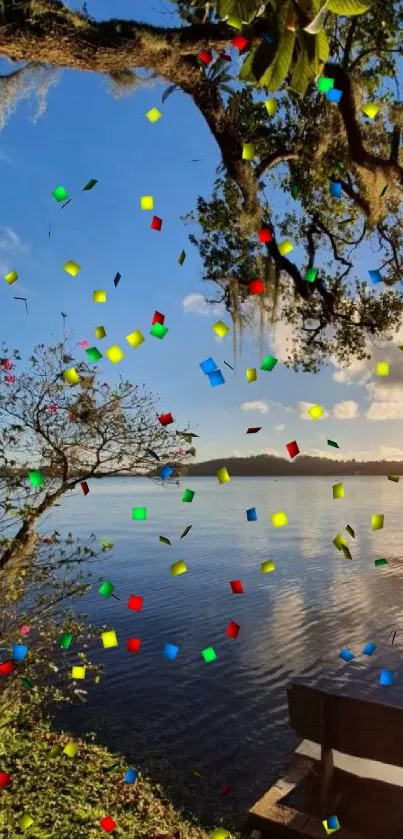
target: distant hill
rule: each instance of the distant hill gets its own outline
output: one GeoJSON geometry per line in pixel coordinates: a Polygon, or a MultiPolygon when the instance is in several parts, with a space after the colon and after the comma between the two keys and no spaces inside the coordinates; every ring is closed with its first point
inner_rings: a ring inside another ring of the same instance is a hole
{"type": "Polygon", "coordinates": [[[227,468],[230,476],[267,476],[350,475],[358,473],[364,475],[386,475],[390,474],[403,475],[403,463],[390,461],[358,461],[354,459],[345,461],[306,456],[298,456],[292,462],[276,456],[262,454],[245,458],[222,458],[193,464],[187,468],[187,475],[192,476],[213,476],[223,465],[227,468]]]}

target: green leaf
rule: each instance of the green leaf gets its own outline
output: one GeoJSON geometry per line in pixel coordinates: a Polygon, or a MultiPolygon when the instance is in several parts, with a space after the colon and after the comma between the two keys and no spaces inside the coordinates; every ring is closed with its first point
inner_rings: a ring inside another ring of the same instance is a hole
{"type": "Polygon", "coordinates": [[[328,0],[327,5],[327,10],[335,14],[351,16],[362,14],[368,11],[372,5],[372,0],[367,0],[367,2],[363,2],[363,0],[328,0]]]}
{"type": "Polygon", "coordinates": [[[300,54],[294,68],[290,85],[291,89],[302,96],[304,96],[308,87],[309,83],[315,74],[315,69],[308,57],[307,53],[304,48],[300,53],[300,54]]]}
{"type": "Polygon", "coordinates": [[[275,92],[279,89],[286,78],[290,68],[292,59],[296,36],[296,33],[286,30],[283,33],[279,41],[278,48],[273,61],[261,78],[259,84],[262,87],[267,88],[269,92],[275,92]]]}
{"type": "Polygon", "coordinates": [[[239,16],[238,9],[238,4],[237,0],[217,0],[216,9],[217,7],[217,15],[220,20],[228,16],[239,16]]]}
{"type": "Polygon", "coordinates": [[[326,34],[324,31],[320,31],[316,37],[316,52],[318,61],[322,63],[326,63],[328,61],[330,50],[328,39],[326,34]]]}

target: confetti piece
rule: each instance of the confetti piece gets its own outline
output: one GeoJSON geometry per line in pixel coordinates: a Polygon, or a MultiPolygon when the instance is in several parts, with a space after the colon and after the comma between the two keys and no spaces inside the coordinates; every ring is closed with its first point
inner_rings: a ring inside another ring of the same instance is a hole
{"type": "Polygon", "coordinates": [[[344,497],[344,487],[343,483],[339,483],[332,486],[333,493],[333,499],[345,498],[344,497]]]}
{"type": "Polygon", "coordinates": [[[277,528],[288,525],[289,521],[286,513],[282,511],[281,511],[271,515],[271,520],[274,527],[277,528]]]}
{"type": "Polygon", "coordinates": [[[386,558],[382,558],[374,561],[374,563],[375,567],[379,567],[384,566],[389,564],[388,560],[384,559],[386,558]]]}
{"type": "Polygon", "coordinates": [[[146,452],[148,454],[158,461],[160,462],[160,458],[159,457],[156,453],[149,449],[147,449],[146,452]]]}
{"type": "Polygon", "coordinates": [[[134,783],[138,776],[138,771],[132,768],[129,768],[126,773],[123,779],[126,782],[132,784],[134,783]]]}
{"type": "Polygon", "coordinates": [[[211,386],[214,387],[224,384],[225,384],[225,380],[221,371],[217,369],[217,370],[207,374],[211,386]]]}
{"type": "Polygon", "coordinates": [[[223,787],[220,792],[220,797],[224,797],[225,796],[231,791],[231,786],[229,785],[227,785],[223,787]]]}
{"type": "Polygon", "coordinates": [[[341,199],[342,195],[342,186],[340,182],[331,182],[329,186],[331,196],[334,198],[341,199]]]}
{"type": "Polygon", "coordinates": [[[343,95],[342,91],[336,88],[333,88],[328,91],[326,95],[326,99],[331,102],[339,103],[340,102],[343,95]]]}
{"type": "Polygon", "coordinates": [[[133,507],[132,510],[132,520],[137,521],[143,521],[147,519],[147,508],[145,507],[133,507]]]}
{"type": "Polygon", "coordinates": [[[216,660],[217,659],[217,655],[213,647],[208,647],[201,651],[201,654],[204,659],[205,663],[210,663],[216,660]]]}
{"type": "Polygon", "coordinates": [[[267,355],[264,359],[261,365],[260,369],[266,371],[271,372],[274,368],[278,362],[278,359],[277,359],[271,355],[267,355]]]}
{"type": "Polygon", "coordinates": [[[384,188],[382,190],[380,194],[380,197],[383,197],[388,189],[388,184],[386,184],[384,188]]]}
{"type": "Polygon", "coordinates": [[[400,477],[396,475],[388,475],[388,480],[394,482],[398,483],[400,479],[400,477]]]}
{"type": "Polygon", "coordinates": [[[180,539],[185,538],[186,535],[188,534],[192,527],[192,525],[188,525],[183,532],[180,537],[180,539]]]}
{"type": "Polygon", "coordinates": [[[256,508],[254,507],[246,510],[247,521],[256,521],[258,520],[256,508]]]}
{"type": "Polygon", "coordinates": [[[166,426],[174,422],[174,419],[171,413],[165,413],[167,414],[163,414],[158,417],[158,420],[162,426],[166,426]]]}
{"type": "Polygon", "coordinates": [[[384,686],[389,686],[393,684],[394,679],[394,675],[393,671],[386,669],[382,669],[380,675],[379,681],[379,685],[384,686]]]}
{"type": "Polygon", "coordinates": [[[277,103],[275,99],[271,98],[272,99],[268,99],[264,102],[268,115],[273,117],[276,113],[278,109],[277,103]]]}
{"type": "Polygon", "coordinates": [[[92,189],[98,182],[98,180],[93,178],[88,181],[88,183],[83,187],[83,191],[88,191],[92,189]]]}
{"type": "Polygon", "coordinates": [[[13,661],[23,661],[27,655],[28,649],[26,646],[19,644],[14,644],[12,650],[11,657],[13,661]]]}
{"type": "Polygon", "coordinates": [[[286,443],[286,448],[289,454],[291,459],[294,459],[300,452],[298,445],[296,441],[294,441],[287,444],[286,443]]]}
{"type": "Polygon", "coordinates": [[[325,412],[323,408],[322,407],[318,405],[313,405],[308,411],[309,414],[313,420],[316,420],[323,416],[325,412]]]}
{"type": "Polygon", "coordinates": [[[256,280],[252,280],[249,284],[249,290],[251,295],[255,295],[264,292],[265,288],[264,284],[261,279],[254,279],[256,280]]]}
{"type": "Polygon", "coordinates": [[[172,545],[171,541],[166,537],[160,535],[159,537],[159,541],[165,544],[172,545]]]}
{"type": "Polygon", "coordinates": [[[344,648],[339,654],[339,658],[346,662],[349,662],[355,658],[354,654],[349,651],[350,650],[344,648]]]}
{"type": "Polygon", "coordinates": [[[110,772],[112,773],[121,771],[121,766],[119,763],[115,763],[105,769],[106,772],[110,772]]]}
{"type": "Polygon", "coordinates": [[[27,625],[22,625],[19,630],[20,634],[21,634],[24,636],[25,636],[29,634],[31,630],[31,627],[27,625]]]}
{"type": "Polygon", "coordinates": [[[73,666],[72,669],[71,674],[73,679],[85,679],[86,668],[83,666],[73,666]]]}
{"type": "Polygon", "coordinates": [[[106,649],[112,648],[118,646],[118,640],[115,632],[116,631],[112,630],[101,633],[101,638],[103,646],[106,649]]]}
{"type": "Polygon", "coordinates": [[[151,122],[149,123],[154,123],[158,121],[162,116],[162,114],[156,107],[152,107],[146,114],[146,118],[151,122]]]}
{"type": "MultiPolygon", "coordinates": [[[[69,633],[63,633],[60,638],[59,641],[59,646],[63,649],[68,649],[70,646],[72,642],[73,638],[73,634],[69,633]]],[[[113,590],[113,585],[112,588],[113,590]]]]}
{"type": "Polygon", "coordinates": [[[173,661],[175,660],[177,656],[179,651],[179,647],[172,644],[167,643],[164,645],[163,652],[163,656],[168,660],[173,661]]]}
{"type": "Polygon", "coordinates": [[[213,359],[210,357],[204,361],[199,364],[199,365],[203,372],[207,375],[217,370],[218,369],[216,364],[213,359]]]}
{"type": "Polygon", "coordinates": [[[363,656],[364,655],[371,656],[374,652],[376,649],[376,645],[370,642],[367,642],[364,647],[362,651],[363,656]]]}
{"type": "Polygon", "coordinates": [[[229,582],[233,593],[236,594],[243,594],[244,592],[242,582],[241,580],[234,580],[229,582]]]}
{"type": "Polygon", "coordinates": [[[246,433],[249,434],[253,434],[258,433],[261,429],[262,431],[262,427],[251,427],[247,429],[246,433]]]}
{"type": "Polygon", "coordinates": [[[213,57],[211,52],[207,50],[203,50],[199,53],[198,57],[206,66],[211,63],[213,57]]]}
{"type": "Polygon", "coordinates": [[[117,287],[119,283],[121,278],[121,274],[118,272],[117,272],[114,279],[114,284],[115,288],[117,287]]]}
{"type": "Polygon", "coordinates": [[[58,203],[60,203],[66,200],[70,197],[69,196],[67,192],[63,186],[57,186],[52,192],[53,197],[55,198],[58,203]]]}
{"type": "Polygon", "coordinates": [[[64,376],[67,382],[72,385],[75,384],[79,383],[80,379],[80,378],[75,368],[69,368],[64,372],[64,376]]]}
{"type": "Polygon", "coordinates": [[[19,826],[22,831],[25,831],[34,824],[34,819],[27,815],[23,815],[19,820],[19,826]]]}
{"type": "Polygon", "coordinates": [[[220,827],[214,830],[211,835],[211,839],[229,839],[230,836],[230,832],[224,828],[220,827]]]}
{"type": "Polygon", "coordinates": [[[110,596],[112,593],[115,587],[110,580],[106,580],[101,586],[98,591],[98,593],[106,598],[110,596]]]}
{"type": "Polygon", "coordinates": [[[153,216],[153,218],[150,227],[155,230],[160,231],[161,231],[162,227],[162,223],[163,223],[161,218],[157,216],[153,216]]]}
{"type": "Polygon", "coordinates": [[[171,565],[171,572],[172,576],[177,576],[187,572],[187,567],[184,561],[180,560],[171,565]]]}
{"type": "Polygon", "coordinates": [[[144,210],[153,210],[154,206],[154,201],[153,196],[147,195],[145,196],[141,196],[140,201],[141,209],[144,210]]]}
{"type": "Polygon", "coordinates": [[[226,635],[227,635],[232,638],[235,639],[237,638],[241,627],[236,622],[232,621],[231,620],[226,630],[226,635]]]}
{"type": "Polygon", "coordinates": [[[171,477],[174,473],[174,469],[167,464],[162,467],[159,473],[159,477],[163,480],[165,480],[171,477]]]}
{"type": "Polygon", "coordinates": [[[99,350],[95,347],[91,347],[93,348],[88,348],[86,351],[87,355],[90,360],[91,361],[95,363],[103,357],[99,350]]]}
{"type": "Polygon", "coordinates": [[[226,467],[222,467],[217,471],[216,475],[219,482],[221,484],[228,482],[231,480],[228,472],[226,467]]]}
{"type": "Polygon", "coordinates": [[[165,337],[169,330],[167,327],[159,323],[155,323],[152,327],[149,334],[161,340],[165,337]]]}
{"type": "Polygon", "coordinates": [[[63,267],[64,270],[73,277],[76,277],[80,271],[81,270],[81,266],[75,262],[71,260],[65,263],[63,267]]]}
{"type": "Polygon", "coordinates": [[[333,441],[328,439],[327,442],[328,445],[335,448],[339,448],[337,442],[333,441]]]}
{"type": "Polygon", "coordinates": [[[186,502],[191,503],[193,500],[195,493],[196,492],[189,489],[185,489],[182,499],[182,502],[186,502]]]}
{"type": "Polygon", "coordinates": [[[248,368],[246,371],[246,376],[248,383],[249,383],[253,382],[257,380],[257,372],[256,368],[248,368]]]}
{"type": "Polygon", "coordinates": [[[322,823],[326,831],[327,835],[329,835],[335,832],[340,829],[340,825],[337,816],[332,816],[324,820],[322,823]]]}
{"type": "Polygon", "coordinates": [[[318,268],[309,268],[306,272],[304,278],[305,281],[310,282],[314,282],[316,278],[318,272],[318,268]]]}
{"type": "Polygon", "coordinates": [[[368,271],[369,276],[372,284],[377,284],[383,281],[382,275],[378,269],[374,270],[372,270],[368,271]]]}
{"type": "Polygon", "coordinates": [[[69,741],[63,751],[64,754],[71,758],[74,758],[78,751],[78,745],[73,742],[74,741],[69,741]]]}
{"type": "Polygon", "coordinates": [[[241,35],[237,35],[234,39],[231,39],[231,43],[237,48],[241,51],[246,47],[249,42],[245,37],[241,35]]]}
{"type": "Polygon", "coordinates": [[[102,326],[97,326],[99,327],[95,327],[94,331],[96,335],[96,337],[100,340],[105,337],[106,337],[106,332],[104,327],[102,326]]]}
{"type": "Polygon", "coordinates": [[[8,773],[4,772],[0,772],[0,789],[5,788],[11,784],[11,775],[8,773]]]}
{"type": "Polygon", "coordinates": [[[376,375],[382,377],[384,377],[389,376],[390,372],[390,366],[388,362],[378,362],[376,365],[376,375]]]}
{"type": "Polygon", "coordinates": [[[295,248],[289,240],[284,240],[283,242],[278,245],[278,250],[281,256],[285,256],[289,253],[295,248]]]}
{"type": "Polygon", "coordinates": [[[258,232],[259,241],[262,243],[269,243],[273,241],[273,235],[270,229],[266,227],[262,227],[258,232]]]}
{"type": "Polygon", "coordinates": [[[318,79],[317,84],[318,91],[325,94],[334,87],[334,79],[323,76],[318,79]]]}
{"type": "Polygon", "coordinates": [[[225,323],[221,321],[217,321],[212,327],[213,331],[221,338],[224,338],[228,332],[230,328],[225,323]]]}
{"type": "Polygon", "coordinates": [[[373,516],[372,514],[371,525],[371,530],[374,531],[381,529],[384,527],[384,515],[382,514],[374,514],[373,516]]]}
{"type": "Polygon", "coordinates": [[[4,278],[9,285],[12,285],[16,280],[17,282],[19,274],[15,271],[10,272],[4,276],[4,278]]]}
{"type": "Polygon", "coordinates": [[[178,259],[178,263],[182,266],[186,258],[186,254],[185,250],[182,250],[180,255],[178,259]]]}
{"type": "Polygon", "coordinates": [[[372,119],[376,116],[379,111],[380,106],[374,103],[367,103],[361,107],[362,112],[367,116],[372,119]]]}
{"type": "Polygon", "coordinates": [[[42,474],[40,470],[33,470],[28,473],[28,476],[32,487],[36,487],[35,488],[40,486],[44,483],[44,479],[42,474]]]}
{"type": "Polygon", "coordinates": [[[105,816],[107,817],[102,818],[99,823],[100,823],[101,827],[108,833],[114,830],[117,826],[116,822],[109,816],[105,816]]]}
{"type": "Polygon", "coordinates": [[[93,302],[98,303],[103,303],[107,302],[107,292],[104,290],[94,290],[93,295],[93,302]]]}
{"type": "Polygon", "coordinates": [[[153,317],[152,324],[153,325],[156,323],[161,323],[159,324],[164,325],[165,317],[162,313],[157,310],[156,310],[153,317]]]}
{"type": "Polygon", "coordinates": [[[105,351],[105,356],[112,362],[110,363],[116,364],[120,362],[125,356],[125,355],[118,345],[112,345],[109,349],[105,351]]]}
{"type": "Polygon", "coordinates": [[[273,571],[275,571],[275,565],[273,561],[272,560],[269,560],[262,562],[260,567],[261,573],[267,573],[273,571]]]}
{"type": "Polygon", "coordinates": [[[143,343],[146,340],[140,330],[137,330],[126,336],[126,340],[133,349],[135,349],[143,343]]]}
{"type": "Polygon", "coordinates": [[[242,158],[244,160],[251,161],[254,159],[255,153],[255,149],[253,144],[249,143],[243,145],[242,158]]]}
{"type": "Polygon", "coordinates": [[[140,639],[133,638],[129,638],[127,641],[127,651],[130,652],[137,653],[140,651],[141,641],[140,639]]]}
{"type": "Polygon", "coordinates": [[[351,526],[349,525],[347,525],[346,528],[347,532],[351,535],[351,537],[355,539],[355,532],[351,526]]]}
{"type": "Polygon", "coordinates": [[[133,610],[138,612],[142,609],[144,601],[144,597],[139,596],[135,595],[131,595],[128,602],[127,607],[128,609],[133,610]]]}

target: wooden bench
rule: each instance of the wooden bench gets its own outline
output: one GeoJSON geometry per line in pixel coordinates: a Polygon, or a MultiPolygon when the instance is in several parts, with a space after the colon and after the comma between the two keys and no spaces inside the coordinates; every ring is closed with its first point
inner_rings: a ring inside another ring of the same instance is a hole
{"type": "Polygon", "coordinates": [[[323,676],[315,685],[303,677],[293,681],[287,692],[290,725],[303,741],[296,751],[291,768],[250,810],[248,816],[249,827],[262,832],[262,836],[296,839],[301,836],[316,839],[327,837],[322,821],[336,814],[341,828],[333,834],[338,839],[403,839],[403,673],[394,685],[385,687],[379,685],[380,670],[387,664],[364,666],[351,662],[341,671],[323,676]]]}

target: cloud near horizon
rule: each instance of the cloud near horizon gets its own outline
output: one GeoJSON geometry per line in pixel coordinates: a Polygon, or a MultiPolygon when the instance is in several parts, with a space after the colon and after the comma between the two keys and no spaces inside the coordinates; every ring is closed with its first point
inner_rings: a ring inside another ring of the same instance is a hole
{"type": "Polygon", "coordinates": [[[337,419],[343,420],[346,419],[356,419],[359,415],[358,409],[359,407],[357,402],[350,400],[345,400],[337,403],[333,406],[332,416],[337,419]]]}
{"type": "Polygon", "coordinates": [[[258,411],[263,414],[267,414],[269,412],[269,408],[266,402],[262,401],[248,401],[241,404],[241,410],[246,411],[258,411]]]}
{"type": "Polygon", "coordinates": [[[226,308],[220,303],[212,304],[208,303],[204,295],[198,293],[194,293],[188,295],[182,299],[182,304],[184,312],[203,316],[209,316],[222,315],[226,308]]]}

